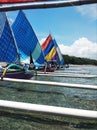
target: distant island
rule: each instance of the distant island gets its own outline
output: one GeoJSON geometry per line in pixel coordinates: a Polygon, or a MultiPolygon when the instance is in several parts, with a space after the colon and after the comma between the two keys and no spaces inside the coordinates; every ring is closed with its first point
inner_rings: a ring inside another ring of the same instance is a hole
{"type": "Polygon", "coordinates": [[[97,60],[86,58],[74,57],[76,56],[63,55],[63,57],[65,61],[66,64],[70,64],[83,65],[97,65],[97,60]]]}

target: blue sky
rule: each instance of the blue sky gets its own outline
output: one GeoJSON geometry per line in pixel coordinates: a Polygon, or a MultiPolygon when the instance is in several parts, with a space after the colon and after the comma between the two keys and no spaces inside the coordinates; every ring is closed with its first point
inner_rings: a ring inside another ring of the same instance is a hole
{"type": "MultiPolygon", "coordinates": [[[[25,14],[32,26],[41,44],[42,41],[43,42],[50,32],[52,35],[56,40],[63,54],[67,54],[82,57],[84,57],[97,59],[97,17],[97,4],[93,4],[91,5],[86,5],[75,7],[76,6],[71,7],[67,7],[48,9],[42,9],[28,10],[24,10],[25,14]],[[77,53],[74,52],[78,51],[77,52],[77,53]]],[[[13,22],[17,14],[17,11],[13,11],[15,12],[10,12],[9,11],[8,16],[13,22]]]]}

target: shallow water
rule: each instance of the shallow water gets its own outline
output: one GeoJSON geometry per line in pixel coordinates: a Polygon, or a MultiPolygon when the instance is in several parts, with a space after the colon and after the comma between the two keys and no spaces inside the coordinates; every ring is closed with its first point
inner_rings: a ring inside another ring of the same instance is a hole
{"type": "MultiPolygon", "coordinates": [[[[0,82],[0,99],[5,100],[17,101],[24,102],[39,104],[49,105],[67,107],[71,108],[75,108],[91,110],[96,110],[97,112],[97,91],[93,90],[80,89],[61,87],[47,86],[31,84],[20,83],[0,82]]],[[[97,120],[90,120],[75,118],[73,117],[55,116],[43,114],[37,114],[33,113],[9,110],[0,109],[0,129],[3,130],[13,130],[17,129],[22,130],[65,130],[63,129],[70,130],[97,130],[97,120]]],[[[68,83],[71,83],[97,85],[97,78],[75,78],[57,77],[37,76],[30,79],[32,80],[53,81],[68,83]]],[[[92,74],[97,75],[97,66],[88,66],[82,65],[84,66],[72,66],[71,65],[69,69],[62,70],[57,72],[58,73],[77,73],[89,74],[87,75],[92,74]]]]}

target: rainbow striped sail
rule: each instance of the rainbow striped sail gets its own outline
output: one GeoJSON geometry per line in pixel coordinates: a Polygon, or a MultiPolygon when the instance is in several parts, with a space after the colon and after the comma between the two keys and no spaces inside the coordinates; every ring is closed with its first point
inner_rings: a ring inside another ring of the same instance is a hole
{"type": "Polygon", "coordinates": [[[50,34],[49,35],[42,45],[42,49],[44,53],[45,57],[45,58],[47,61],[52,60],[56,60],[59,65],[64,65],[64,60],[61,54],[61,52],[57,44],[55,38],[54,40],[50,34]]]}
{"type": "Polygon", "coordinates": [[[12,26],[12,27],[14,34],[16,40],[20,55],[21,58],[20,61],[26,63],[30,63],[30,58],[32,53],[33,60],[35,65],[38,66],[44,65],[45,60],[44,57],[42,49],[37,38],[31,25],[27,19],[24,13],[22,12],[24,11],[19,11],[18,16],[17,16],[15,21],[12,26]]]}
{"type": "Polygon", "coordinates": [[[5,62],[10,63],[17,62],[19,59],[18,51],[16,45],[14,37],[8,21],[6,14],[2,12],[0,12],[0,62],[5,62]]]}

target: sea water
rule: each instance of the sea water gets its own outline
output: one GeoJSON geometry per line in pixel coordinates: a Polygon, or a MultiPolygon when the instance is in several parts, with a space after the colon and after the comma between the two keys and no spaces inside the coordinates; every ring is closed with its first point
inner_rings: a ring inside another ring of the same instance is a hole
{"type": "MultiPolygon", "coordinates": [[[[83,109],[88,110],[93,110],[97,111],[97,91],[95,90],[81,89],[75,88],[61,87],[57,87],[46,85],[39,85],[22,83],[18,83],[4,82],[0,81],[0,100],[6,100],[24,102],[36,104],[50,105],[55,106],[83,109]]],[[[0,130],[97,130],[97,120],[76,118],[72,117],[60,116],[56,116],[44,114],[40,114],[14,110],[6,109],[8,110],[0,108],[0,130]]],[[[41,76],[34,76],[31,80],[51,81],[55,82],[70,83],[77,84],[96,85],[97,87],[97,77],[87,78],[77,78],[61,77],[41,76]]],[[[61,73],[74,74],[80,74],[97,75],[97,66],[87,66],[85,65],[79,66],[75,65],[77,66],[71,66],[67,69],[59,70],[56,72],[57,74],[61,73]]]]}

